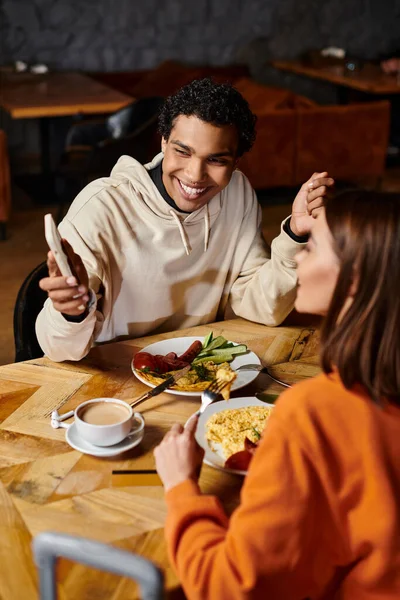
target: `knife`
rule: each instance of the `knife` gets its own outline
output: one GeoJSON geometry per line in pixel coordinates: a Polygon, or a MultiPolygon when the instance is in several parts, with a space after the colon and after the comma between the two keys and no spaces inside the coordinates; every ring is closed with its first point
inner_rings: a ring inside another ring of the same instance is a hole
{"type": "Polygon", "coordinates": [[[179,379],[185,375],[191,368],[190,364],[178,371],[177,371],[160,384],[154,388],[144,394],[132,402],[129,406],[133,407],[146,400],[163,392],[175,383],[179,379]]]}

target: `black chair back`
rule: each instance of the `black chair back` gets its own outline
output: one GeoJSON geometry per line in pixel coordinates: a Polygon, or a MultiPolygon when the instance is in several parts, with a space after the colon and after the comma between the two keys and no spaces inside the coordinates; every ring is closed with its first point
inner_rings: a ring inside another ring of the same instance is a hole
{"type": "Polygon", "coordinates": [[[37,316],[42,308],[47,297],[47,293],[42,290],[39,286],[40,279],[48,276],[47,262],[43,262],[32,271],[25,279],[18,293],[14,310],[14,318],[13,323],[14,327],[15,357],[15,362],[19,362],[34,359],[43,356],[43,352],[37,340],[35,329],[35,324],[37,316]]]}
{"type": "Polygon", "coordinates": [[[156,96],[139,99],[133,103],[121,109],[106,119],[106,125],[110,138],[115,139],[120,139],[132,133],[147,123],[148,121],[158,117],[158,113],[165,99],[156,96]]]}
{"type": "Polygon", "coordinates": [[[71,127],[67,137],[67,150],[64,154],[58,170],[58,182],[61,189],[58,194],[60,200],[57,222],[61,221],[64,213],[64,206],[70,203],[79,191],[92,180],[102,177],[108,177],[119,158],[123,155],[131,156],[143,164],[148,163],[161,149],[161,139],[157,131],[158,117],[159,111],[165,100],[161,97],[155,96],[140,99],[118,111],[101,122],[80,122],[71,127]]]}
{"type": "Polygon", "coordinates": [[[157,117],[153,117],[132,133],[119,139],[106,140],[105,142],[96,146],[93,150],[89,158],[86,170],[86,174],[87,180],[92,180],[99,177],[108,176],[118,160],[121,156],[126,155],[133,157],[142,164],[149,162],[161,149],[161,140],[157,130],[157,117]]]}

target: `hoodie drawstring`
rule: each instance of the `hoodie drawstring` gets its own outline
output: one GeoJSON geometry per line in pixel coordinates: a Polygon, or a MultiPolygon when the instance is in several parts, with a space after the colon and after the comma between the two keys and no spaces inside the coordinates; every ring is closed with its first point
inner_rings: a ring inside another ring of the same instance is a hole
{"type": "Polygon", "coordinates": [[[188,238],[184,228],[177,214],[172,210],[169,211],[172,216],[177,224],[181,237],[185,250],[187,255],[190,255],[191,251],[188,238]]]}
{"type": "MultiPolygon", "coordinates": [[[[191,249],[187,235],[182,222],[179,217],[174,210],[171,209],[169,212],[175,221],[178,227],[185,250],[187,255],[190,255],[191,249]]],[[[208,205],[205,206],[204,229],[204,252],[206,252],[208,248],[209,239],[210,231],[210,219],[209,214],[208,205]]]]}
{"type": "Polygon", "coordinates": [[[204,225],[205,229],[204,234],[204,252],[206,252],[208,248],[209,237],[210,233],[210,221],[208,205],[207,203],[205,206],[205,212],[204,225]]]}

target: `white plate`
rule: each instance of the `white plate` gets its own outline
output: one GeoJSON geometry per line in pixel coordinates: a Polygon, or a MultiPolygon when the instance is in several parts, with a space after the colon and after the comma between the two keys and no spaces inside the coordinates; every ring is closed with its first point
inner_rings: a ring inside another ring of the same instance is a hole
{"type": "Polygon", "coordinates": [[[138,431],[133,431],[121,442],[112,446],[104,447],[96,446],[85,441],[78,433],[74,422],[66,431],[66,440],[69,445],[76,450],[80,451],[80,452],[98,457],[111,457],[116,456],[138,445],[142,441],[144,434],[144,430],[138,431]]]}
{"type": "Polygon", "coordinates": [[[239,398],[232,398],[226,401],[215,402],[205,409],[204,413],[200,416],[195,436],[198,443],[205,451],[204,462],[208,465],[227,472],[243,475],[246,475],[247,471],[224,468],[225,459],[222,453],[222,449],[217,448],[213,451],[208,443],[206,436],[206,424],[209,418],[214,414],[224,410],[235,409],[252,406],[262,406],[266,408],[273,408],[274,405],[263,402],[254,397],[243,397],[239,398]]]}
{"type": "MultiPolygon", "coordinates": [[[[165,355],[171,352],[175,352],[178,356],[184,353],[194,341],[199,340],[202,342],[204,338],[194,337],[181,337],[177,338],[172,338],[151,344],[140,351],[147,352],[154,355],[158,354],[165,355]]],[[[240,389],[253,381],[259,375],[258,371],[241,371],[237,373],[237,378],[234,382],[231,389],[233,391],[240,389]]],[[[262,364],[255,353],[249,351],[244,354],[236,356],[230,364],[233,370],[244,364],[262,364]]],[[[171,394],[188,396],[201,397],[201,391],[191,392],[184,392],[171,389],[167,389],[166,392],[171,394]]],[[[139,380],[150,387],[157,387],[145,379],[133,366],[133,360],[131,361],[132,371],[139,380]]]]}

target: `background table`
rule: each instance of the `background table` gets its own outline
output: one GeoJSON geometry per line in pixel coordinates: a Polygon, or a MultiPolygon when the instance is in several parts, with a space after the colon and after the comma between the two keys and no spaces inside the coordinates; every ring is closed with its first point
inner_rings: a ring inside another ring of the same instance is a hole
{"type": "Polygon", "coordinates": [[[81,73],[68,72],[48,73],[40,75],[29,73],[9,73],[0,71],[0,106],[15,119],[38,118],[40,122],[40,138],[42,174],[50,174],[49,121],[50,117],[70,116],[81,113],[90,115],[94,114],[111,113],[134,101],[132,97],[115,90],[81,73]]]}
{"type": "MultiPolygon", "coordinates": [[[[139,446],[116,458],[102,459],[84,455],[70,448],[65,441],[65,430],[50,428],[50,414],[56,408],[62,413],[72,409],[85,400],[97,397],[116,397],[126,400],[134,399],[147,389],[131,372],[130,363],[134,353],[150,343],[171,337],[192,336],[203,337],[210,331],[234,341],[247,344],[260,358],[265,365],[280,364],[274,367],[275,375],[282,373],[294,382],[318,373],[318,332],[311,328],[298,326],[270,328],[239,319],[94,348],[86,359],[77,363],[54,363],[46,358],[0,367],[0,569],[0,597],[4,600],[37,599],[37,580],[30,547],[33,536],[45,530],[58,531],[102,541],[146,556],[162,567],[166,577],[167,598],[182,598],[178,581],[169,564],[163,534],[166,511],[162,487],[112,487],[111,474],[114,469],[154,469],[153,450],[174,422],[183,423],[199,406],[199,398],[162,394],[142,404],[140,409],[146,421],[145,437],[139,446]]],[[[60,559],[57,573],[60,600],[95,599],[131,600],[137,596],[133,582],[60,559]]],[[[242,478],[204,466],[200,482],[203,492],[218,495],[229,513],[238,505],[242,478]]],[[[260,374],[252,384],[236,392],[235,396],[250,396],[263,391],[267,399],[282,392],[282,386],[275,383],[266,375],[260,374]]]]}
{"type": "Polygon", "coordinates": [[[36,118],[73,115],[77,113],[94,114],[113,112],[121,108],[132,101],[131,97],[113,89],[81,73],[67,72],[49,73],[38,75],[27,73],[1,73],[0,104],[13,118],[36,118]]]}
{"type": "Polygon", "coordinates": [[[331,65],[317,66],[309,65],[299,60],[284,61],[276,60],[270,63],[275,69],[286,71],[335,84],[345,88],[349,88],[357,91],[375,95],[395,95],[400,94],[400,85],[396,76],[387,75],[381,70],[379,66],[371,63],[365,63],[361,68],[354,71],[349,71],[344,65],[331,65]]]}

